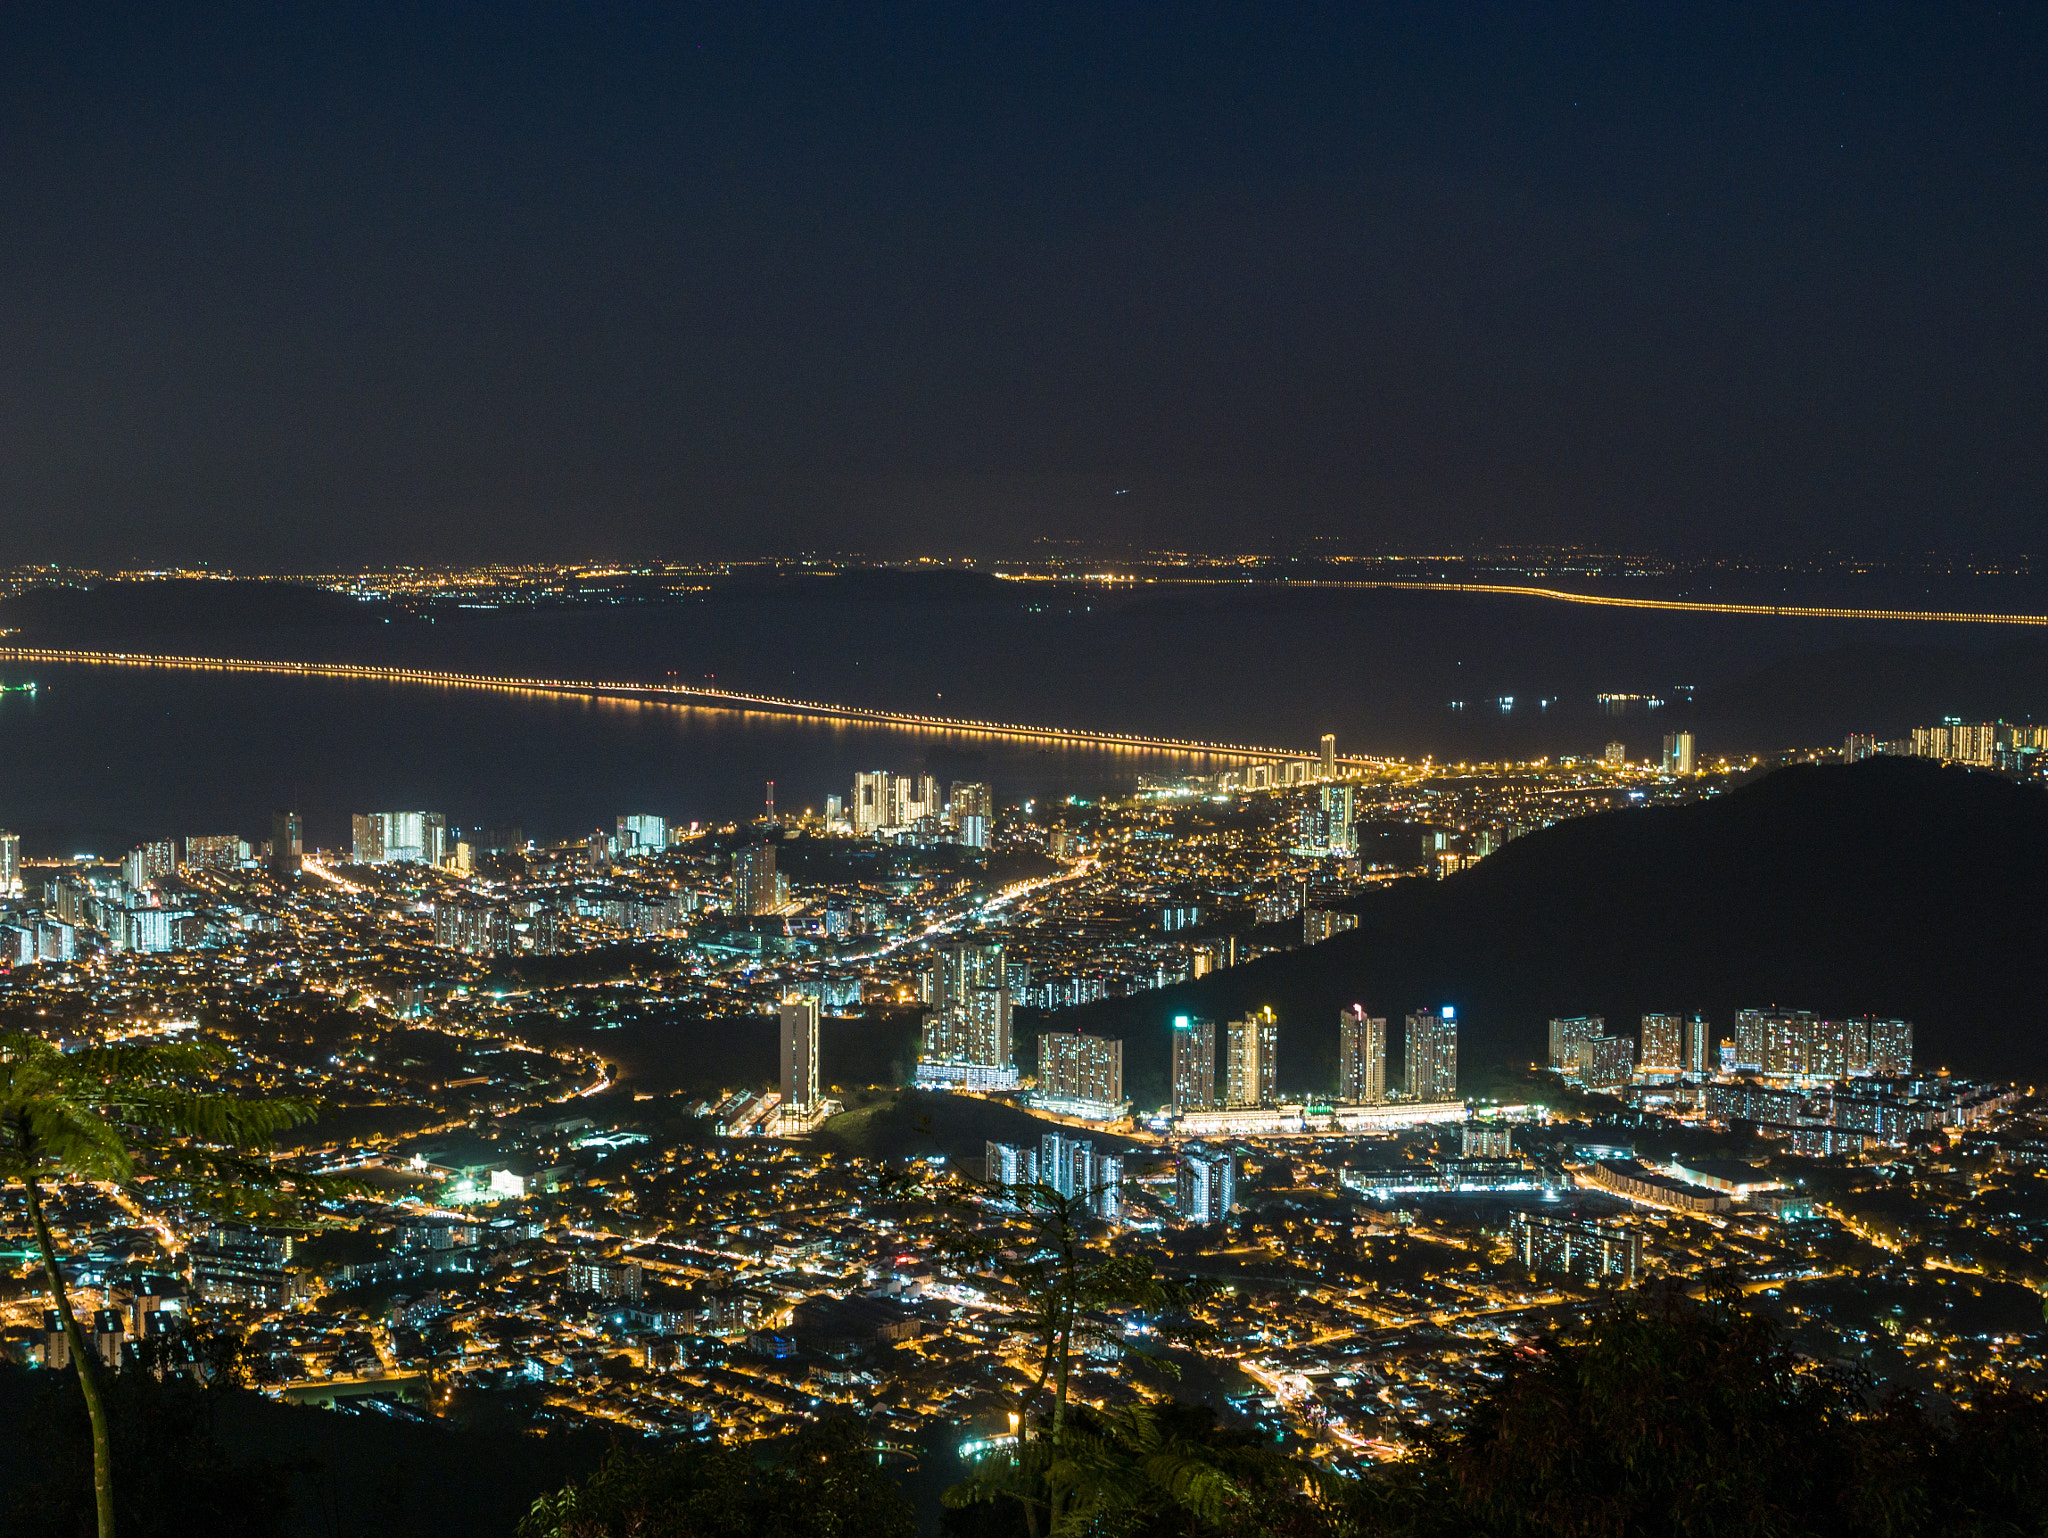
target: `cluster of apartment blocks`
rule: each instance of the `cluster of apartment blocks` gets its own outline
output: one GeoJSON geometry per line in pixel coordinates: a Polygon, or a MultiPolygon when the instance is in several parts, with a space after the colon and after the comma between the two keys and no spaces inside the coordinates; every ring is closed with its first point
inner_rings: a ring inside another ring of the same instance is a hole
{"type": "MultiPolygon", "coordinates": [[[[365,866],[408,861],[449,869],[463,875],[474,872],[478,852],[496,852],[519,846],[522,840],[518,829],[479,829],[466,840],[442,813],[418,811],[353,813],[351,861],[365,866]]],[[[593,871],[607,870],[613,861],[663,853],[669,845],[667,819],[655,814],[624,814],[616,817],[613,833],[595,832],[589,836],[587,861],[593,871]]]]}
{"type": "MultiPolygon", "coordinates": [[[[1178,1116],[1211,1111],[1269,1108],[1277,1105],[1278,1022],[1269,1007],[1227,1024],[1224,1034],[1222,1094],[1218,1094],[1217,1028],[1214,1021],[1184,1016],[1175,1019],[1172,1061],[1172,1111],[1178,1116]]],[[[1457,1098],[1457,1028],[1455,1010],[1449,1006],[1407,1016],[1404,1092],[1406,1101],[1428,1104],[1445,1103],[1457,1098]]],[[[1348,1105],[1377,1106],[1396,1098],[1388,1082],[1388,1022],[1355,1005],[1340,1012],[1339,1100],[1348,1105]]]]}
{"type": "Polygon", "coordinates": [[[1098,1151],[1093,1141],[1056,1131],[1044,1134],[1036,1147],[993,1141],[986,1143],[985,1178],[990,1185],[1012,1192],[1010,1201],[1021,1204],[1029,1200],[1016,1191],[1021,1187],[1042,1187],[1065,1199],[1079,1200],[1081,1212],[1115,1224],[1124,1216],[1124,1161],[1120,1154],[1098,1151]]]}
{"type": "Polygon", "coordinates": [[[2016,1104],[2023,1096],[2013,1087],[1980,1084],[1939,1075],[1906,1076],[1809,1087],[1796,1083],[1771,1084],[1746,1078],[1704,1086],[1701,1098],[1706,1113],[1720,1120],[1754,1122],[1760,1133],[1786,1143],[1791,1153],[1824,1156],[1856,1153],[1873,1146],[1902,1144],[1918,1134],[1979,1124],[2016,1104]]]}
{"type": "Polygon", "coordinates": [[[850,797],[828,796],[824,813],[827,833],[912,841],[944,841],[985,850],[995,814],[992,792],[986,782],[954,782],[942,799],[937,780],[931,775],[902,776],[883,770],[857,773],[850,797]]]}
{"type": "Polygon", "coordinates": [[[1627,1093],[1685,1104],[1717,1120],[1750,1122],[1795,1153],[1826,1155],[1855,1152],[1872,1145],[1902,1143],[1918,1133],[1974,1124],[2012,1103],[2013,1091],[1940,1075],[1915,1074],[1912,1022],[1867,1016],[1827,1018],[1806,1010],[1746,1009],[1736,1013],[1734,1035],[1712,1043],[1709,1023],[1699,1015],[1651,1014],[1642,1017],[1639,1056],[1636,1037],[1609,1035],[1599,1015],[1551,1020],[1549,1064],[1570,1081],[1590,1090],[1627,1093]]]}
{"type": "MultiPolygon", "coordinates": [[[[183,1283],[172,1277],[149,1275],[122,1279],[105,1288],[103,1307],[79,1312],[77,1319],[86,1347],[103,1367],[114,1370],[136,1365],[144,1347],[153,1342],[172,1360],[157,1365],[197,1372],[198,1362],[190,1337],[182,1329],[189,1300],[183,1283]]],[[[40,1338],[21,1342],[45,1368],[61,1370],[71,1365],[71,1343],[56,1309],[44,1310],[40,1338]]]]}
{"type": "MultiPolygon", "coordinates": [[[[299,874],[304,860],[299,814],[275,814],[272,841],[256,848],[238,834],[223,834],[145,841],[123,856],[111,877],[85,868],[65,870],[46,884],[41,909],[0,923],[0,960],[13,964],[76,958],[100,936],[114,951],[171,952],[222,941],[226,928],[245,930],[275,927],[271,915],[231,904],[176,879],[190,873],[263,868],[287,883],[299,874]]],[[[519,830],[477,830],[477,843],[456,838],[443,815],[427,812],[354,813],[351,858],[361,864],[421,863],[467,875],[473,871],[476,851],[517,847],[519,830]]],[[[434,943],[474,954],[498,954],[518,947],[514,917],[500,902],[440,900],[434,908],[434,943]]],[[[695,893],[666,899],[577,896],[573,911],[643,935],[674,933],[699,904],[695,893]]],[[[605,869],[616,856],[659,852],[667,847],[667,824],[658,816],[620,816],[616,836],[592,838],[592,869],[605,869]]],[[[18,835],[0,830],[0,898],[24,895],[18,835]]],[[[532,949],[553,950],[560,914],[548,908],[534,912],[523,938],[532,949]]]]}
{"type": "Polygon", "coordinates": [[[1849,763],[1880,755],[1912,756],[1996,769],[2010,773],[2032,774],[2048,763],[2048,726],[2011,724],[2003,722],[1969,723],[1952,717],[1937,725],[1913,727],[1905,738],[1886,740],[1863,734],[1851,734],[1844,740],[1843,759],[1849,763]]]}
{"type": "Polygon", "coordinates": [[[1635,1223],[1542,1214],[1519,1209],[1510,1219],[1509,1240],[1516,1259],[1531,1272],[1571,1275],[1590,1280],[1612,1280],[1624,1286],[1635,1284],[1642,1272],[1645,1252],[1643,1227],[1635,1223]]]}
{"type": "MultiPolygon", "coordinates": [[[[1075,1204],[1072,1213],[1120,1225],[1126,1218],[1125,1168],[1122,1155],[1097,1151],[1092,1141],[1056,1131],[1044,1134],[1036,1147],[993,1141],[986,1143],[985,1180],[1008,1204],[1020,1208],[1039,1208],[1046,1204],[1023,1188],[1039,1188],[1075,1204]]],[[[1197,1227],[1221,1224],[1236,1204],[1237,1169],[1235,1151],[1190,1143],[1179,1148],[1174,1157],[1175,1211],[1182,1223],[1197,1227]]]]}
{"type": "MultiPolygon", "coordinates": [[[[922,985],[928,1009],[916,1082],[926,1086],[1008,1091],[1019,1084],[1012,1052],[1012,1003],[1002,944],[962,941],[936,947],[922,985]]],[[[1278,1081],[1279,1022],[1269,1007],[1228,1023],[1220,1032],[1214,1020],[1178,1017],[1172,1031],[1171,1114],[1183,1121],[1209,1114],[1270,1111],[1280,1108],[1278,1081]]],[[[1356,1006],[1341,1012],[1341,1102],[1374,1108],[1397,1100],[1436,1105],[1455,1101],[1457,1081],[1457,1021],[1452,1007],[1417,1012],[1406,1021],[1404,1092],[1397,1095],[1388,1080],[1388,1023],[1356,1006]]],[[[1071,1032],[1045,1032],[1038,1037],[1036,1101],[1047,1110],[1097,1120],[1115,1120],[1128,1113],[1122,1040],[1071,1032]]]]}
{"type": "MultiPolygon", "coordinates": [[[[1663,736],[1659,765],[1661,772],[1668,776],[1692,776],[1698,767],[1694,734],[1688,731],[1674,731],[1663,736]]],[[[1622,769],[1628,766],[1627,749],[1623,741],[1616,740],[1606,743],[1602,757],[1603,766],[1610,769],[1622,769]]]]}
{"type": "MultiPolygon", "coordinates": [[[[352,814],[352,863],[368,865],[408,862],[429,865],[467,875],[475,872],[478,853],[501,852],[519,847],[524,842],[519,828],[476,829],[467,840],[439,813],[417,811],[352,814]]],[[[615,862],[663,853],[669,846],[668,820],[656,814],[622,814],[615,819],[614,832],[594,831],[587,840],[586,861],[591,872],[603,873],[615,862]]]]}
{"type": "Polygon", "coordinates": [[[1736,1014],[1734,1036],[1713,1042],[1710,1023],[1701,1015],[1643,1014],[1639,1037],[1608,1034],[1604,1016],[1553,1018],[1549,1023],[1549,1066],[1570,1081],[1589,1090],[1610,1090],[1641,1082],[1699,1079],[1744,1073],[1812,1081],[1907,1075],[1913,1068],[1913,1029],[1910,1021],[1869,1017],[1822,1018],[1808,1011],[1745,1009],[1736,1014]]]}
{"type": "MultiPolygon", "coordinates": [[[[65,870],[44,886],[40,911],[20,914],[0,928],[0,959],[12,964],[73,960],[93,943],[89,931],[102,935],[113,949],[164,953],[205,943],[209,915],[188,900],[189,892],[168,893],[165,878],[176,875],[181,865],[174,840],[147,842],[128,852],[111,878],[84,868],[65,870]]],[[[183,865],[193,869],[228,868],[250,862],[247,842],[233,835],[187,837],[183,865]]],[[[22,894],[18,842],[12,834],[0,834],[0,875],[11,894],[22,894]]],[[[241,927],[262,927],[264,920],[252,912],[232,916],[241,927]]]]}
{"type": "Polygon", "coordinates": [[[1248,760],[1239,770],[1226,772],[1219,779],[1220,788],[1244,790],[1249,792],[1281,790],[1337,780],[1342,772],[1336,758],[1336,740],[1333,733],[1321,736],[1318,757],[1274,760],[1258,759],[1248,760]]]}
{"type": "MultiPolygon", "coordinates": [[[[1000,942],[956,941],[935,947],[922,984],[927,1013],[916,1080],[921,1087],[1007,1092],[1020,1086],[1013,1055],[1011,974],[1000,942]]],[[[1170,1114],[1189,1135],[1240,1133],[1270,1124],[1276,1133],[1311,1119],[1305,1106],[1282,1106],[1278,1089],[1279,1022],[1269,1007],[1219,1027],[1213,1020],[1179,1016],[1173,1025],[1170,1114]]],[[[1406,1020],[1404,1082],[1398,1091],[1388,1080],[1389,1038],[1386,1020],[1355,1006],[1341,1012],[1341,1104],[1351,1108],[1440,1107],[1457,1102],[1457,1020],[1451,1007],[1417,1012],[1406,1020]]],[[[1122,1039],[1075,1032],[1044,1032],[1038,1037],[1035,1103],[1046,1111],[1087,1120],[1116,1121],[1129,1114],[1122,1039]]]]}

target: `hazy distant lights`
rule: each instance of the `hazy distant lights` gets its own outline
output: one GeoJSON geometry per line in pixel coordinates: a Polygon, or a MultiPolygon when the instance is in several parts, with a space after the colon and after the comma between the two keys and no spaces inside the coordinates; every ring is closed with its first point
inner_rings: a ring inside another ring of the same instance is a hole
{"type": "MultiPolygon", "coordinates": [[[[1493,584],[1384,579],[1278,579],[1281,585],[1312,588],[1431,591],[1543,598],[1552,601],[1599,606],[1686,612],[1775,617],[1991,624],[2048,627],[2048,615],[1953,611],[1904,610],[1828,606],[1739,604],[1692,600],[1610,596],[1515,584],[1493,584]]],[[[1193,585],[1219,585],[1211,578],[1167,578],[1158,580],[1193,585]]]]}

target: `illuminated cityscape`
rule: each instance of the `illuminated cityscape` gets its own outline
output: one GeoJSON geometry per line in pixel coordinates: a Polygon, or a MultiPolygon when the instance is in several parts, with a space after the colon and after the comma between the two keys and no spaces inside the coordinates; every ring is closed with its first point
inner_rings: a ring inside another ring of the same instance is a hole
{"type": "MultiPolygon", "coordinates": [[[[424,1416],[498,1397],[534,1425],[616,1424],[654,1435],[767,1436],[851,1407],[907,1442],[997,1429],[1029,1371],[1002,1343],[1016,1298],[929,1247],[931,1216],[891,1194],[910,1148],[867,1152],[857,1130],[922,1095],[990,1127],[957,1172],[978,1182],[969,1222],[999,1240],[1040,1187],[1086,1208],[1086,1245],[1235,1279],[1198,1310],[1242,1384],[1230,1406],[1335,1469],[1395,1456],[1477,1387],[1488,1349],[1591,1314],[1611,1287],[1731,1274],[1781,1300],[1788,1317],[1950,1396],[1989,1380],[2033,1382],[2041,1360],[2004,1337],[1962,1338],[1845,1304],[1839,1278],[1910,1277],[1917,1245],[1954,1275],[2025,1278],[2031,1219],[1958,1225],[1998,1177],[1971,1149],[2030,1159],[2042,1136],[2030,1092],[1928,1071],[1911,1021],[1757,1006],[1723,1021],[1671,1010],[1630,1022],[1557,1015],[1517,1102],[1476,1094],[1463,1075],[1455,1004],[1349,1003],[1338,1013],[1336,1076],[1316,1093],[1285,1067],[1309,1025],[1265,1007],[1222,1019],[1156,1014],[1163,1078],[1132,1078],[1126,1039],[1060,1025],[1064,1011],[1180,985],[1347,937],[1361,896],[1464,875],[1530,832],[1610,807],[1710,799],[1742,772],[1586,761],[1472,768],[1345,761],[1322,753],[1149,781],[1121,798],[1030,806],[1000,801],[986,783],[866,772],[811,812],[713,826],[626,812],[589,837],[548,844],[424,811],[357,813],[347,849],[304,848],[293,814],[271,817],[272,842],[215,832],[159,838],[112,858],[23,858],[9,834],[0,1003],[64,1044],[213,1040],[233,1055],[226,1083],[260,1094],[314,1094],[329,1108],[296,1159],[373,1181],[315,1233],[211,1219],[143,1181],[129,1207],[80,1187],[55,1206],[72,1284],[102,1322],[95,1347],[114,1368],[166,1330],[234,1331],[264,1392],[301,1402],[369,1402],[424,1416]],[[636,1089],[606,1033],[686,1017],[773,1048],[772,1065],[717,1086],[636,1089]],[[895,1081],[862,1081],[833,1056],[857,1021],[914,1043],[895,1081]],[[1892,1200],[1899,1161],[1911,1161],[1924,1200],[1892,1200]]],[[[29,1293],[11,1304],[9,1348],[18,1362],[54,1368],[69,1349],[29,1293]]],[[[1127,1369],[1091,1361],[1077,1392],[1106,1406],[1142,1389],[1127,1369]]]]}
{"type": "Polygon", "coordinates": [[[2038,7],[732,7],[14,7],[7,16],[0,453],[0,1538],[2005,1538],[2048,1533],[2048,359],[2048,11],[2038,7]]]}

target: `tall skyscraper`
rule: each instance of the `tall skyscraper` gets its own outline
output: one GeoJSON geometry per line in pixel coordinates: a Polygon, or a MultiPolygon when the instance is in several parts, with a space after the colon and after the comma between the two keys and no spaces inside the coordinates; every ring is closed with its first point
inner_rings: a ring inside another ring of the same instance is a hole
{"type": "Polygon", "coordinates": [[[20,836],[8,830],[0,830],[0,895],[19,895],[23,889],[20,862],[20,836]]]}
{"type": "Polygon", "coordinates": [[[1177,1114],[1192,1111],[1204,1111],[1216,1108],[1216,1030],[1214,1020],[1179,1015],[1175,1020],[1172,1036],[1172,1109],[1177,1114]]]}
{"type": "Polygon", "coordinates": [[[1695,766],[1694,738],[1691,732],[1682,731],[1664,735],[1662,771],[1670,775],[1689,775],[1694,772],[1695,766]]]}
{"type": "Polygon", "coordinates": [[[367,813],[354,813],[351,819],[352,838],[351,855],[353,863],[363,865],[382,863],[385,857],[383,837],[384,827],[381,814],[367,813]]]}
{"type": "Polygon", "coordinates": [[[1696,1013],[1685,1024],[1685,1056],[1684,1071],[1688,1076],[1707,1077],[1711,1070],[1710,1058],[1712,1051],[1711,1029],[1707,1021],[1696,1013]]]}
{"type": "Polygon", "coordinates": [[[955,782],[951,787],[946,810],[947,816],[955,830],[958,844],[966,848],[987,849],[994,816],[993,799],[990,787],[982,782],[955,782]]]}
{"type": "Polygon", "coordinates": [[[1188,1144],[1181,1150],[1177,1160],[1176,1203],[1182,1222],[1192,1226],[1209,1226],[1223,1223],[1235,1204],[1235,1156],[1231,1151],[1210,1149],[1198,1144],[1188,1144]]]}
{"type": "Polygon", "coordinates": [[[1320,742],[1320,765],[1322,776],[1326,779],[1335,779],[1337,770],[1336,759],[1336,740],[1334,734],[1327,733],[1322,735],[1320,742]]]}
{"type": "Polygon", "coordinates": [[[1868,1071],[1875,1076],[1886,1077],[1911,1074],[1913,1070],[1913,1027],[1910,1021],[1899,1019],[1884,1020],[1870,1019],[1865,1022],[1868,1045],[1868,1071]]]}
{"type": "Polygon", "coordinates": [[[381,814],[385,822],[385,858],[394,861],[419,862],[425,858],[425,831],[427,814],[423,812],[392,812],[381,814]]]}
{"type": "Polygon", "coordinates": [[[1386,1096],[1386,1063],[1387,1031],[1385,1018],[1368,1016],[1361,1005],[1355,1004],[1340,1012],[1340,1099],[1346,1103],[1372,1105],[1384,1103],[1386,1096]]]}
{"type": "Polygon", "coordinates": [[[803,1113],[810,1113],[819,1103],[819,1000],[810,994],[782,1000],[778,1008],[781,1046],[781,1089],[785,1106],[803,1113]]]}
{"type": "Polygon", "coordinates": [[[1038,1156],[1040,1183],[1049,1186],[1063,1196],[1069,1198],[1090,1193],[1094,1184],[1095,1166],[1094,1147],[1091,1141],[1073,1138],[1058,1131],[1042,1135],[1038,1156]]]}
{"type": "Polygon", "coordinates": [[[1572,1050],[1572,1061],[1565,1074],[1568,1079],[1586,1089],[1611,1089],[1626,1085],[1631,1079],[1635,1066],[1636,1040],[1623,1036],[1609,1037],[1603,1036],[1575,1043],[1572,1050]]]}
{"type": "Polygon", "coordinates": [[[1121,1224],[1124,1214],[1124,1163],[1121,1155],[1106,1153],[1096,1158],[1094,1176],[1094,1211],[1097,1216],[1109,1222],[1121,1224]]]}
{"type": "Polygon", "coordinates": [[[765,784],[764,823],[775,824],[777,820],[775,796],[775,784],[774,780],[767,780],[765,784]]]}
{"type": "Polygon", "coordinates": [[[73,873],[66,873],[58,878],[49,889],[48,899],[50,908],[62,924],[75,927],[87,923],[87,907],[96,903],[96,896],[91,886],[81,877],[73,873]]]}
{"type": "Polygon", "coordinates": [[[1684,1023],[1682,1017],[1674,1014],[1646,1014],[1641,1019],[1639,1066],[1644,1074],[1678,1074],[1682,1066],[1684,1023]]]}
{"type": "Polygon", "coordinates": [[[925,979],[928,1006],[918,1078],[921,1082],[965,1084],[975,1088],[1015,1084],[1011,1037],[1011,998],[1007,985],[1003,945],[977,941],[955,941],[935,948],[925,979]]]}
{"type": "Polygon", "coordinates": [[[1608,742],[1605,746],[1602,761],[1604,766],[1613,769],[1623,768],[1627,764],[1625,743],[1617,740],[1608,742]]]}
{"type": "Polygon", "coordinates": [[[1256,1108],[1277,1104],[1277,1021],[1269,1005],[1227,1025],[1225,1105],[1229,1108],[1256,1108]]]}
{"type": "Polygon", "coordinates": [[[1445,1102],[1457,1099],[1457,1027],[1454,1007],[1446,1005],[1435,1011],[1425,1011],[1408,1015],[1405,1049],[1406,1089],[1409,1099],[1420,1103],[1445,1102]]]}
{"type": "Polygon", "coordinates": [[[1737,1011],[1734,1038],[1735,1070],[1766,1071],[1766,1062],[1776,1062],[1781,1072],[1790,1057],[1790,1044],[1816,1023],[1812,1012],[1746,1009],[1737,1011]]]}
{"type": "Polygon", "coordinates": [[[295,811],[273,812],[270,863],[270,873],[273,879],[285,884],[295,883],[300,876],[303,857],[303,824],[299,813],[295,811]]]}
{"type": "Polygon", "coordinates": [[[974,815],[992,822],[994,814],[992,793],[989,784],[978,782],[954,782],[950,788],[948,803],[949,811],[956,824],[963,816],[974,815]]]}
{"type": "Polygon", "coordinates": [[[868,835],[894,825],[895,777],[886,771],[856,772],[851,807],[851,819],[855,835],[868,835]]]}
{"type": "MultiPolygon", "coordinates": [[[[1123,1163],[1119,1156],[1098,1152],[1091,1140],[1073,1138],[1059,1131],[1044,1134],[1035,1155],[1036,1182],[1070,1199],[1080,1198],[1087,1213],[1114,1222],[1121,1220],[1123,1208],[1122,1197],[1123,1163]]],[[[990,1169],[1020,1167],[1031,1157],[1028,1150],[1016,1150],[1014,1158],[1006,1145],[989,1144],[990,1169]]]]}
{"type": "Polygon", "coordinates": [[[777,871],[775,845],[765,842],[743,847],[733,853],[734,913],[740,916],[756,916],[777,913],[788,901],[787,878],[777,871]]]}
{"type": "Polygon", "coordinates": [[[936,780],[932,776],[900,777],[886,771],[857,772],[849,814],[855,834],[864,835],[910,828],[923,816],[937,817],[942,809],[936,780]]]}
{"type": "Polygon", "coordinates": [[[500,955],[512,950],[513,938],[510,916],[506,909],[487,903],[436,900],[434,914],[435,944],[477,955],[500,955]]]}
{"type": "Polygon", "coordinates": [[[1348,783],[1333,783],[1324,785],[1320,792],[1320,830],[1322,847],[1332,854],[1347,856],[1357,854],[1354,786],[1348,783]]]}

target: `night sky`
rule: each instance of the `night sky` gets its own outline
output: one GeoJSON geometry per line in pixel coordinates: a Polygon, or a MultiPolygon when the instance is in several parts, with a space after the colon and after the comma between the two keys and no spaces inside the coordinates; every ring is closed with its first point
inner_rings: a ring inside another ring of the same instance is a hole
{"type": "Polygon", "coordinates": [[[2048,527],[2048,7],[1157,6],[524,7],[494,3],[395,7],[9,7],[0,26],[0,516],[9,560],[210,561],[255,569],[415,559],[1024,550],[1039,536],[1253,550],[1336,536],[1360,548],[1578,539],[1679,550],[2039,551],[2048,527]]]}

